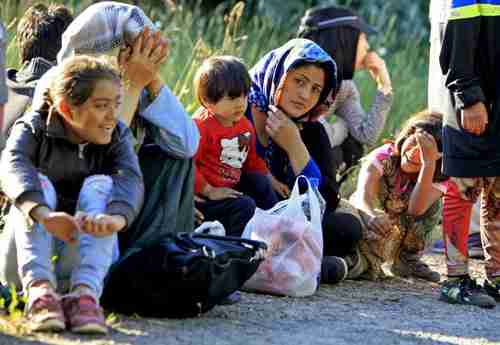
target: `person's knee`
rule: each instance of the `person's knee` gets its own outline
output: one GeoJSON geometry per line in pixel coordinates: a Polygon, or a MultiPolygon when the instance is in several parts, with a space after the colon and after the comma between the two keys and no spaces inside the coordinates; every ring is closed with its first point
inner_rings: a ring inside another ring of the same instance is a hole
{"type": "Polygon", "coordinates": [[[113,185],[113,181],[111,177],[106,175],[93,175],[86,178],[83,183],[79,196],[77,209],[89,213],[95,213],[104,212],[105,208],[109,201],[112,193],[113,185]]]}
{"type": "Polygon", "coordinates": [[[346,241],[353,243],[359,242],[362,238],[362,226],[358,218],[350,214],[346,213],[338,212],[334,212],[324,218],[323,225],[325,229],[333,231],[337,234],[337,236],[342,238],[346,241]]]}
{"type": "Polygon", "coordinates": [[[247,196],[242,196],[236,200],[235,207],[242,218],[247,219],[249,220],[253,215],[255,211],[256,207],[256,203],[255,202],[251,197],[247,196]]]}

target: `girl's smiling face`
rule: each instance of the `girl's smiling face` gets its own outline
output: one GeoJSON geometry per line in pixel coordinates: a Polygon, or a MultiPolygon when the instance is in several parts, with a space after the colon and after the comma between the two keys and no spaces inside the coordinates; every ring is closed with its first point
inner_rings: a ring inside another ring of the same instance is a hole
{"type": "Polygon", "coordinates": [[[72,133],[76,141],[81,142],[85,142],[103,145],[111,142],[112,134],[117,124],[121,99],[121,86],[119,82],[110,80],[100,80],[96,82],[92,95],[80,106],[69,106],[72,115],[65,117],[66,126],[72,133]]]}
{"type": "Polygon", "coordinates": [[[317,105],[325,84],[325,71],[320,67],[313,64],[310,64],[290,70],[287,74],[278,98],[278,105],[286,114],[292,118],[297,118],[302,116],[307,113],[317,105]]]}
{"type": "Polygon", "coordinates": [[[419,172],[421,167],[421,158],[420,149],[417,142],[415,133],[406,138],[401,148],[401,169],[406,173],[410,174],[414,174],[419,172]]]}

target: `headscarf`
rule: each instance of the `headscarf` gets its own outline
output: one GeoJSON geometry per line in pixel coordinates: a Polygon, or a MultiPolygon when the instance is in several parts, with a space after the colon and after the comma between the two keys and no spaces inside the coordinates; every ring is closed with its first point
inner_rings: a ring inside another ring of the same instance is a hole
{"type": "Polygon", "coordinates": [[[329,54],[334,58],[338,68],[338,81],[353,79],[354,74],[358,40],[361,32],[367,35],[377,34],[375,28],[367,24],[363,19],[347,8],[332,6],[323,7],[319,6],[308,9],[301,20],[301,24],[297,33],[297,37],[310,39],[318,44],[329,54]]]}
{"type": "Polygon", "coordinates": [[[80,54],[99,54],[108,53],[114,49],[120,47],[126,42],[132,44],[136,37],[147,27],[153,31],[158,31],[152,22],[139,7],[122,3],[109,1],[94,4],[85,9],[68,27],[64,33],[62,39],[62,46],[57,57],[59,63],[70,56],[80,54]]]}
{"type": "Polygon", "coordinates": [[[314,113],[315,108],[326,100],[332,90],[336,90],[337,78],[337,68],[333,59],[318,45],[312,41],[307,39],[292,39],[284,45],[268,53],[263,57],[259,61],[250,71],[252,83],[249,95],[249,103],[255,105],[258,110],[266,113],[271,105],[278,106],[277,91],[282,88],[288,72],[304,63],[318,63],[325,71],[326,76],[325,80],[325,84],[320,96],[318,103],[309,113],[314,113]]]}
{"type": "Polygon", "coordinates": [[[94,4],[85,9],[67,28],[62,37],[62,46],[57,55],[58,66],[53,67],[46,73],[42,77],[39,81],[36,88],[32,105],[33,109],[38,109],[44,104],[44,99],[43,95],[50,85],[51,81],[56,74],[60,73],[58,69],[62,62],[69,57],[76,55],[83,54],[95,55],[100,54],[114,54],[114,49],[120,47],[126,42],[131,45],[136,38],[147,26],[153,32],[158,31],[153,23],[144,13],[139,7],[119,2],[106,1],[94,4]]]}
{"type": "MultiPolygon", "coordinates": [[[[321,64],[326,73],[325,84],[320,96],[318,103],[313,109],[304,115],[315,114],[315,110],[325,101],[332,90],[335,91],[337,82],[337,68],[333,59],[318,45],[312,41],[305,39],[292,39],[284,45],[266,54],[250,71],[252,83],[249,95],[249,103],[255,105],[258,110],[265,113],[269,110],[269,105],[278,105],[277,92],[282,88],[288,72],[305,62],[321,64]]],[[[287,154],[276,144],[270,141],[265,151],[261,153],[274,177],[292,187],[295,180],[295,175],[289,161],[287,154]]]]}

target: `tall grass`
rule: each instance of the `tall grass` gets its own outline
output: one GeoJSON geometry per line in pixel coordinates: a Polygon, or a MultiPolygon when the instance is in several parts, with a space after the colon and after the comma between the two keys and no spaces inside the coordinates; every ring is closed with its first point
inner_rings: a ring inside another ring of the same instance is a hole
{"type": "MultiPolygon", "coordinates": [[[[264,17],[243,17],[243,4],[239,3],[231,11],[225,15],[221,6],[209,16],[204,16],[197,8],[190,10],[180,7],[173,11],[158,7],[149,9],[148,14],[161,28],[164,33],[171,41],[170,56],[162,71],[164,80],[178,96],[190,113],[198,106],[192,88],[192,76],[203,59],[215,54],[231,54],[241,57],[249,68],[268,51],[279,46],[292,37],[296,30],[296,20],[275,26],[272,19],[264,17]]],[[[392,77],[395,96],[394,105],[384,131],[384,136],[392,135],[407,115],[424,107],[426,103],[426,91],[427,65],[426,46],[418,48],[418,42],[410,41],[406,48],[395,51],[384,49],[390,52],[385,58],[392,77]]],[[[0,6],[0,12],[4,21],[8,25],[10,42],[7,52],[7,65],[18,66],[18,54],[14,43],[17,20],[23,12],[24,8],[15,8],[13,0],[4,0],[0,6]]],[[[369,107],[374,93],[374,84],[366,73],[357,73],[356,79],[359,85],[365,107],[369,107]]],[[[394,41],[396,19],[389,17],[386,21],[386,28],[377,40],[376,47],[388,42],[394,41]]],[[[77,13],[86,7],[92,1],[88,0],[66,0],[65,3],[77,13]]]]}
{"type": "MultiPolygon", "coordinates": [[[[169,11],[165,8],[155,7],[148,9],[147,13],[158,25],[171,42],[169,59],[161,71],[164,80],[179,98],[190,113],[198,107],[192,88],[193,75],[203,59],[215,54],[231,54],[241,57],[249,68],[268,51],[281,45],[293,36],[296,31],[297,23],[295,19],[288,23],[274,24],[273,20],[267,17],[244,17],[243,4],[239,3],[228,13],[224,14],[224,8],[220,7],[209,16],[205,16],[196,6],[192,9],[178,8],[174,11],[169,11]]],[[[405,44],[399,42],[397,46],[402,48],[395,50],[385,43],[397,41],[396,32],[397,19],[393,16],[385,18],[386,26],[372,45],[388,52],[385,58],[392,78],[394,91],[394,103],[381,138],[392,136],[408,115],[426,107],[427,60],[427,45],[410,40],[405,44]]],[[[0,6],[0,13],[9,30],[10,43],[7,52],[7,65],[18,66],[18,53],[14,43],[17,20],[23,12],[24,8],[16,8],[13,0],[3,0],[0,6]]],[[[369,109],[375,90],[374,83],[367,73],[360,72],[356,76],[365,109],[369,109]]],[[[89,4],[91,0],[65,0],[66,5],[78,13],[89,4]]]]}

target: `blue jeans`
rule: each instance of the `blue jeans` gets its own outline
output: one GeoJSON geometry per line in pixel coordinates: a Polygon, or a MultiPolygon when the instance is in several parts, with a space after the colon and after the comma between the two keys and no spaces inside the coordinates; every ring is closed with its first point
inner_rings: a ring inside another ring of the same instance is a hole
{"type": "MultiPolygon", "coordinates": [[[[70,280],[70,286],[84,285],[89,286],[99,297],[102,292],[104,278],[113,262],[118,258],[117,234],[99,238],[80,232],[78,236],[78,240],[75,245],[71,245],[55,238],[41,224],[35,223],[31,228],[23,213],[17,207],[12,207],[7,217],[6,228],[7,233],[14,233],[15,245],[17,252],[18,271],[24,290],[28,289],[32,283],[43,280],[50,281],[56,288],[58,280],[70,280]],[[53,258],[55,258],[55,264],[53,268],[53,258]]],[[[85,181],[81,189],[76,210],[92,214],[104,212],[112,191],[112,181],[109,176],[101,175],[89,176],[85,181]]],[[[56,210],[57,198],[56,192],[51,182],[44,175],[39,175],[40,180],[47,204],[51,209],[56,210]]],[[[0,260],[9,259],[0,256],[0,260]]]]}

